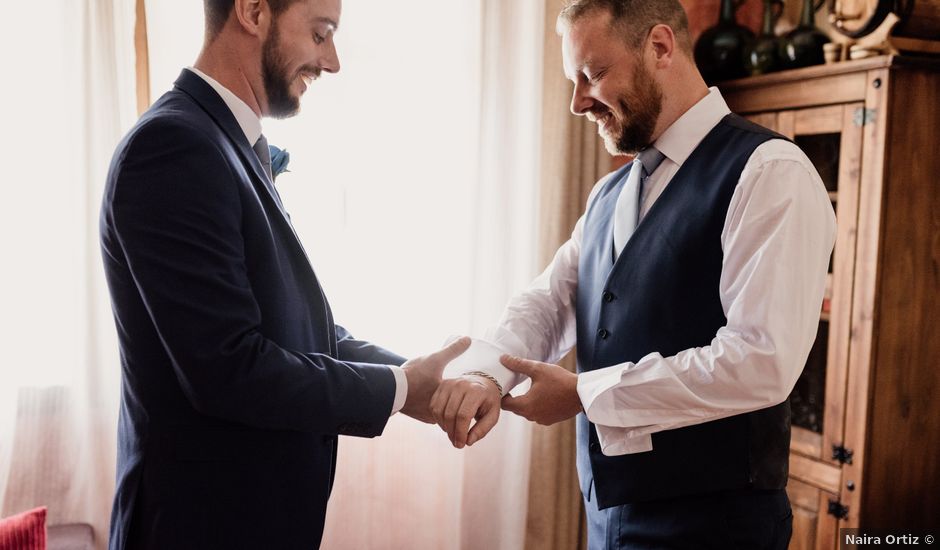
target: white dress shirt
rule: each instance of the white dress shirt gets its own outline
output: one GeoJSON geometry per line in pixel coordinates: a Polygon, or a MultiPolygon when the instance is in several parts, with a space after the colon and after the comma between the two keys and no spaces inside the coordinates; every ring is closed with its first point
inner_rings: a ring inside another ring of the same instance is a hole
{"type": "MultiPolygon", "coordinates": [[[[262,134],[262,126],[260,117],[239,97],[212,78],[194,67],[186,68],[201,78],[215,90],[232,113],[248,141],[249,146],[254,146],[262,134]]],[[[399,366],[389,365],[396,381],[396,390],[390,415],[399,412],[405,403],[408,388],[407,379],[403,370],[399,366]]]]}
{"type": "MultiPolygon", "coordinates": [[[[688,349],[667,358],[654,352],[638,360],[579,374],[578,393],[588,419],[596,425],[603,454],[618,455],[652,450],[651,434],[769,407],[786,400],[801,372],[817,332],[827,268],[835,237],[835,218],[830,199],[813,165],[799,148],[786,140],[769,140],[758,147],[746,163],[730,202],[721,237],[723,256],[719,293],[727,325],[720,328],[709,346],[688,349]]],[[[497,325],[489,330],[482,340],[504,352],[555,364],[575,345],[578,269],[584,222],[582,215],[568,241],[562,245],[545,271],[525,290],[511,299],[497,325]]],[[[653,145],[667,157],[647,181],[641,200],[640,219],[646,214],[679,169],[710,130],[730,111],[717,88],[711,88],[708,95],[683,114],[653,145]]],[[[480,369],[496,377],[507,391],[524,379],[493,361],[496,354],[489,345],[473,346],[458,361],[467,367],[449,375],[480,369]]],[[[592,197],[604,183],[606,177],[596,184],[592,197]]]]}

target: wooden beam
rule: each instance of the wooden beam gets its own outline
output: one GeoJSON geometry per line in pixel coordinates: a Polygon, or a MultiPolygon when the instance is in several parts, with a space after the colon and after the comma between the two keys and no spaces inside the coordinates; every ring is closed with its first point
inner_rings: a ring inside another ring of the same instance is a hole
{"type": "Polygon", "coordinates": [[[135,48],[136,54],[136,81],[137,103],[138,115],[142,114],[150,105],[150,81],[149,58],[145,0],[136,0],[135,48]]]}

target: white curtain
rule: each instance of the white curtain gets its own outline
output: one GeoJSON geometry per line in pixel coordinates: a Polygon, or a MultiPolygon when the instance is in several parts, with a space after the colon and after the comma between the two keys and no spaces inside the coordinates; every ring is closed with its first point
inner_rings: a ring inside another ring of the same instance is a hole
{"type": "Polygon", "coordinates": [[[0,212],[3,267],[0,288],[0,456],[0,517],[36,506],[49,506],[49,523],[91,523],[99,548],[105,548],[114,481],[115,441],[119,388],[119,369],[115,331],[101,266],[97,232],[99,203],[112,151],[135,117],[133,29],[133,2],[124,0],[53,0],[6,3],[4,14],[9,23],[0,37],[4,84],[0,89],[0,102],[5,108],[1,150],[5,176],[0,212]]]}
{"type": "MultiPolygon", "coordinates": [[[[439,346],[447,333],[481,334],[496,320],[509,297],[536,274],[542,64],[543,0],[483,0],[457,3],[426,0],[410,3],[404,14],[399,5],[346,2],[340,56],[346,48],[346,69],[336,77],[337,101],[318,93],[307,99],[310,109],[318,113],[339,112],[336,126],[325,124],[323,149],[340,152],[326,140],[340,140],[354,155],[349,164],[340,164],[329,180],[284,184],[298,187],[293,217],[300,225],[314,214],[300,215],[304,202],[300,185],[338,185],[346,219],[305,234],[305,243],[334,238],[339,259],[316,266],[324,278],[335,271],[335,282],[326,285],[341,320],[347,317],[364,327],[363,335],[416,354],[439,346]],[[434,25],[415,25],[404,37],[399,33],[415,16],[434,25]],[[361,169],[348,169],[358,158],[361,169]]],[[[383,437],[370,441],[343,437],[337,479],[328,514],[324,549],[519,550],[524,546],[527,509],[530,425],[507,413],[488,437],[468,450],[453,450],[438,427],[420,425],[400,416],[392,419],[383,437]]],[[[299,122],[315,134],[321,126],[318,116],[299,122]]]]}
{"type": "MultiPolygon", "coordinates": [[[[482,0],[481,101],[478,176],[473,185],[472,295],[471,326],[473,336],[481,336],[498,318],[507,300],[532,280],[538,269],[538,218],[541,132],[544,0],[482,0]]],[[[486,438],[466,451],[463,475],[462,550],[522,550],[525,542],[531,438],[531,425],[520,417],[503,412],[497,425],[486,438]]]]}

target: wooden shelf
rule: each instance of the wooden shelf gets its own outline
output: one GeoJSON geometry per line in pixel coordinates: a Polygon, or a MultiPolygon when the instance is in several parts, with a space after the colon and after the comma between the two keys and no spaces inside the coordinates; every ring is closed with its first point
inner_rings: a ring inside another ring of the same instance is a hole
{"type": "Polygon", "coordinates": [[[940,69],[940,59],[927,57],[919,57],[884,55],[858,60],[851,60],[796,69],[787,70],[756,76],[727,81],[717,84],[723,90],[738,90],[754,87],[764,87],[785,82],[797,82],[815,78],[828,77],[844,74],[859,73],[871,70],[888,68],[895,69],[919,69],[936,70],[940,69]]]}

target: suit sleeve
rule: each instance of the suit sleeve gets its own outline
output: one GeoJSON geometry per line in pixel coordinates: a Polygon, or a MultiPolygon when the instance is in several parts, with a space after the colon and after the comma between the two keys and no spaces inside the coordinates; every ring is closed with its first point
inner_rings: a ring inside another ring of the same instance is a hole
{"type": "Polygon", "coordinates": [[[397,354],[372,343],[356,339],[344,327],[337,325],[336,328],[337,339],[340,360],[370,363],[374,363],[400,366],[407,360],[397,354]]]}
{"type": "Polygon", "coordinates": [[[183,391],[194,408],[204,414],[267,429],[295,430],[313,433],[373,436],[381,434],[388,419],[395,390],[395,379],[388,366],[337,360],[325,354],[305,353],[281,347],[260,332],[261,314],[247,276],[241,220],[242,205],[233,171],[217,144],[202,130],[181,121],[154,120],[144,125],[130,141],[112,173],[113,195],[106,203],[105,221],[112,224],[129,269],[183,391]]]}

